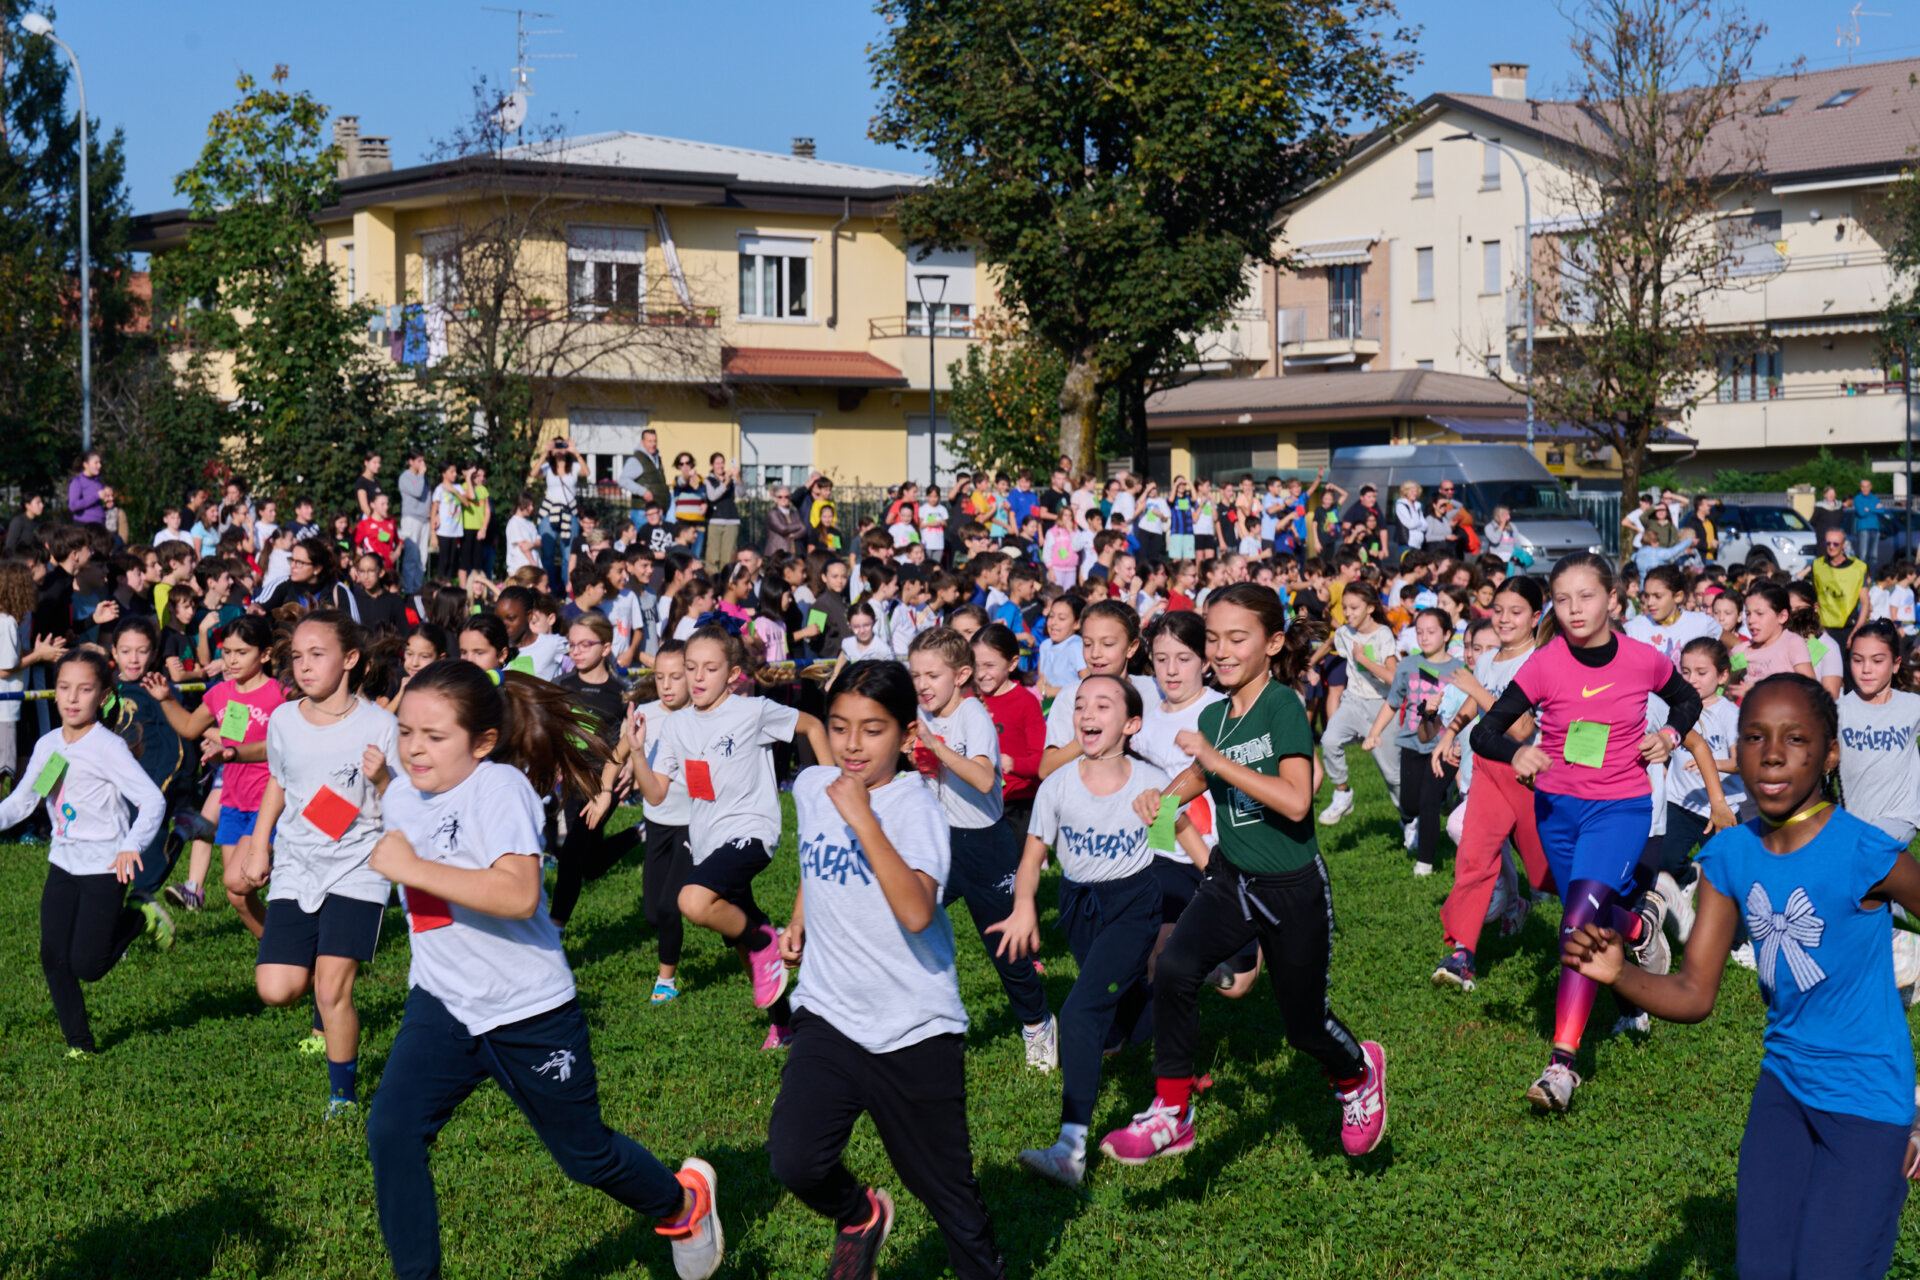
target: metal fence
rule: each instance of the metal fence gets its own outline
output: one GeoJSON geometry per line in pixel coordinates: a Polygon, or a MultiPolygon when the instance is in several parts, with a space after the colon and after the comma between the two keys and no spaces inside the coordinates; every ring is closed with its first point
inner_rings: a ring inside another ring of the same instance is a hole
{"type": "Polygon", "coordinates": [[[1622,495],[1618,493],[1592,492],[1568,493],[1568,498],[1575,511],[1595,526],[1609,555],[1617,556],[1619,552],[1619,535],[1622,495]]]}

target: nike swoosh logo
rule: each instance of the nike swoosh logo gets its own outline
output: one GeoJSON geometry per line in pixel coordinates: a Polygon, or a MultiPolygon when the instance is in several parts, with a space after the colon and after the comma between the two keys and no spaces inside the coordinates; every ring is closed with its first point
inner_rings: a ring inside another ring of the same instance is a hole
{"type": "Polygon", "coordinates": [[[1590,697],[1607,689],[1613,687],[1615,682],[1610,682],[1597,688],[1588,688],[1582,685],[1582,694],[1583,698],[1590,697]]]}

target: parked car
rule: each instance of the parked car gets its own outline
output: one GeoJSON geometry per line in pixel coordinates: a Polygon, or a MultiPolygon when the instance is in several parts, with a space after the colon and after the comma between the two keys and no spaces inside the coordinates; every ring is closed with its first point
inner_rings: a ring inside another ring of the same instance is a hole
{"type": "Polygon", "coordinates": [[[1602,535],[1570,502],[1559,480],[1523,447],[1491,444],[1442,444],[1410,446],[1360,446],[1335,449],[1326,478],[1352,494],[1369,481],[1379,488],[1380,504],[1389,521],[1399,486],[1410,479],[1422,484],[1425,499],[1432,499],[1441,480],[1453,480],[1457,496],[1483,528],[1497,506],[1508,506],[1519,542],[1533,558],[1529,573],[1544,574],[1558,558],[1573,552],[1605,552],[1602,535]]]}
{"type": "Polygon", "coordinates": [[[1778,570],[1796,576],[1805,570],[1819,554],[1816,534],[1806,520],[1790,507],[1757,505],[1747,506],[1727,504],[1721,508],[1716,525],[1718,537],[1717,562],[1724,566],[1739,565],[1764,566],[1768,572],[1778,570]]]}

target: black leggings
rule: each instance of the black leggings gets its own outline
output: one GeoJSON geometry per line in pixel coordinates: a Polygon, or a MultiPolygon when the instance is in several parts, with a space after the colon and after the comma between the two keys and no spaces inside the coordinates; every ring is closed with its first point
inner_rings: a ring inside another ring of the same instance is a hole
{"type": "Polygon", "coordinates": [[[611,808],[598,829],[588,829],[577,803],[569,798],[564,807],[566,836],[554,849],[558,874],[548,909],[555,924],[566,925],[586,881],[599,879],[639,844],[639,832],[631,828],[613,835],[604,834],[612,813],[611,808]]]}
{"type": "Polygon", "coordinates": [[[657,934],[659,963],[670,966],[678,965],[683,950],[684,922],[678,903],[679,892],[686,883],[692,864],[687,827],[646,822],[643,868],[643,902],[645,918],[657,934]]]}
{"type": "Polygon", "coordinates": [[[1443,775],[1435,776],[1432,771],[1433,755],[1402,746],[1400,776],[1400,810],[1403,821],[1419,820],[1416,860],[1430,866],[1436,861],[1443,829],[1440,811],[1457,773],[1456,766],[1443,765],[1443,775]]]}
{"type": "Polygon", "coordinates": [[[132,942],[144,932],[145,918],[140,910],[126,903],[126,888],[112,872],[77,876],[50,864],[42,898],[40,957],[57,1018],[68,1046],[92,1052],[96,1048],[80,983],[100,981],[114,966],[132,942]]]}
{"type": "Polygon", "coordinates": [[[767,1146],[775,1178],[811,1209],[843,1228],[864,1222],[869,1211],[863,1188],[841,1159],[859,1115],[868,1114],[901,1183],[925,1205],[945,1239],[949,1264],[959,1280],[1001,1280],[1006,1274],[973,1168],[967,1117],[963,1035],[937,1035],[886,1053],[870,1053],[817,1015],[803,1008],[793,1015],[793,1035],[769,1123],[767,1146]]]}
{"type": "Polygon", "coordinates": [[[1331,890],[1323,862],[1318,857],[1308,866],[1284,874],[1253,876],[1233,868],[1217,850],[1207,876],[1183,911],[1156,965],[1154,985],[1155,1073],[1163,1079],[1191,1078],[1199,1024],[1197,1001],[1201,984],[1216,965],[1236,954],[1249,940],[1259,940],[1290,1046],[1314,1058],[1332,1081],[1346,1081],[1362,1076],[1367,1070],[1357,1040],[1331,1010],[1329,990],[1333,921],[1331,890]]]}

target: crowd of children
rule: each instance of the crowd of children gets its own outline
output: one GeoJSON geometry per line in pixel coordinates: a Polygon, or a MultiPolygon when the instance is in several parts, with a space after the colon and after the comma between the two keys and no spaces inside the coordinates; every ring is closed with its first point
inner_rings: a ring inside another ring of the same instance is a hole
{"type": "Polygon", "coordinates": [[[427,1150],[460,1101],[490,1077],[513,1097],[564,1171],[660,1223],[682,1277],[713,1275],[724,1252],[714,1168],[692,1157],[675,1172],[601,1120],[588,1028],[560,939],[586,886],[637,852],[644,914],[657,939],[652,1003],[681,999],[685,921],[715,933],[740,957],[768,1051],[787,1055],[767,1141],[775,1178],[833,1224],[834,1275],[871,1276],[894,1217],[890,1195],[842,1162],[854,1120],[870,1115],[901,1183],[928,1207],[963,1278],[1006,1274],[972,1163],[952,902],[963,901],[1019,1028],[1025,1064],[1061,1083],[1058,1134],[1018,1154],[1034,1174],[1078,1186],[1092,1148],[1121,1165],[1179,1156],[1199,1140],[1202,989],[1240,998],[1266,973],[1288,1042],[1323,1071],[1348,1156],[1375,1151],[1387,1128],[1386,1052],[1333,1011],[1333,884],[1316,835],[1356,812],[1348,747],[1370,754],[1399,812],[1413,876],[1433,875],[1454,846],[1434,987],[1473,992],[1483,929],[1515,935],[1544,895],[1560,898],[1563,956],[1547,1065],[1524,1094],[1537,1112],[1567,1112],[1582,1081],[1574,1066],[1600,985],[1614,987],[1618,1034],[1706,1016],[1727,954],[1757,970],[1769,1013],[1766,1054],[1740,1168],[1742,1274],[1826,1274],[1798,1257],[1885,1259],[1904,1194],[1915,1089],[1901,993],[1920,985],[1920,948],[1894,935],[1892,907],[1920,910],[1920,869],[1902,852],[1920,830],[1920,692],[1911,691],[1912,567],[1894,563],[1851,628],[1822,629],[1809,584],[1662,564],[1637,581],[1597,555],[1568,556],[1536,579],[1494,554],[1455,559],[1444,535],[1390,560],[1370,504],[1350,523],[1334,490],[1276,483],[1260,497],[1116,480],[1100,495],[1008,477],[948,493],[903,486],[884,522],[773,551],[703,562],[690,539],[593,539],[554,573],[525,497],[508,527],[510,579],[487,578],[483,472],[448,466],[431,500],[438,575],[399,589],[406,540],[376,492],[346,537],[206,510],[194,531],[113,556],[111,574],[91,572],[98,534],[65,526],[43,531],[44,561],[0,564],[0,687],[46,686],[45,725],[0,810],[0,827],[44,813],[50,834],[41,961],[70,1056],[96,1052],[83,995],[142,934],[171,949],[175,910],[203,911],[216,850],[226,901],[259,941],[254,984],[268,1005],[314,1000],[308,1050],[327,1061],[326,1118],[360,1111],[354,983],[398,886],[412,955],[409,1001],[365,1118],[381,1227],[397,1276],[438,1275],[440,1244],[427,1150]],[[1103,1058],[1151,1041],[1156,1087],[1145,1109],[1092,1143],[1103,1058]],[[1048,864],[1058,867],[1054,912],[1077,976],[1054,1004],[1039,961],[1048,864]],[[754,894],[791,833],[801,888],[789,907],[754,894]],[[1787,1253],[1758,1244],[1759,1219],[1796,1225],[1787,1253]],[[617,805],[638,801],[643,821],[610,834],[617,805]]]}

